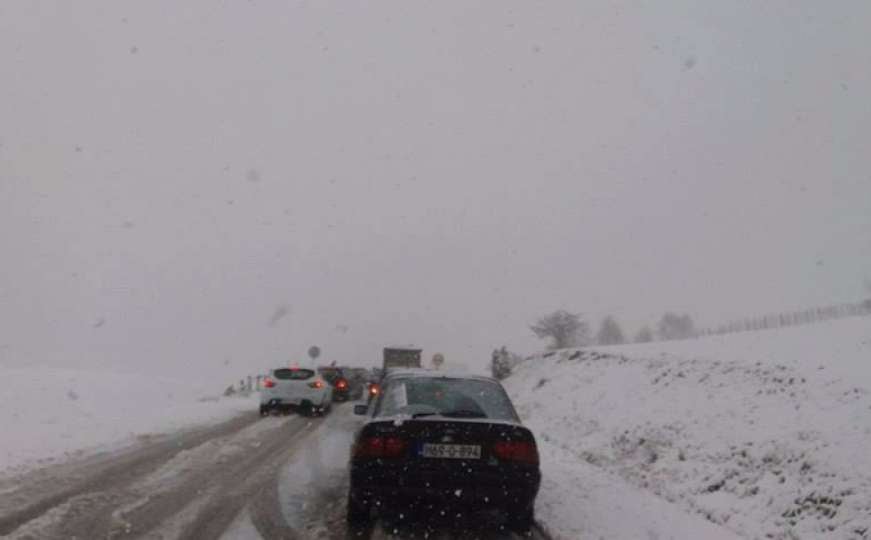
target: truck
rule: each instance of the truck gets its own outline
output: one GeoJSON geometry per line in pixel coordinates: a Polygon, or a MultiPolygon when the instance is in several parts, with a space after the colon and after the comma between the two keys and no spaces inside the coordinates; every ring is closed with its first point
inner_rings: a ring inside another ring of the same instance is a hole
{"type": "Polygon", "coordinates": [[[418,368],[422,367],[421,358],[422,349],[407,347],[387,347],[383,349],[383,369],[385,372],[389,369],[394,368],[418,368]]]}
{"type": "Polygon", "coordinates": [[[385,347],[383,350],[383,363],[382,368],[373,370],[376,379],[369,383],[367,392],[369,403],[380,393],[381,385],[381,381],[390,369],[403,368],[418,368],[422,367],[421,358],[422,349],[406,346],[408,347],[385,347]]]}

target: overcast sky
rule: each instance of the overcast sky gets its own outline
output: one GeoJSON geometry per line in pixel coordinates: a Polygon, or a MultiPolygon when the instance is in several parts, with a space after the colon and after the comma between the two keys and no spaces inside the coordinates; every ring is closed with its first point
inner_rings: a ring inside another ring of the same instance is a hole
{"type": "Polygon", "coordinates": [[[384,344],[413,342],[454,362],[481,367],[497,344],[528,353],[540,346],[527,329],[534,317],[559,307],[583,313],[593,321],[613,313],[630,333],[669,310],[691,313],[702,326],[749,315],[859,299],[871,264],[871,2],[787,0],[716,2],[679,1],[303,2],[176,0],[133,2],[4,0],[0,13],[0,363],[106,367],[162,372],[242,374],[301,358],[312,343],[340,363],[375,364],[384,344]]]}

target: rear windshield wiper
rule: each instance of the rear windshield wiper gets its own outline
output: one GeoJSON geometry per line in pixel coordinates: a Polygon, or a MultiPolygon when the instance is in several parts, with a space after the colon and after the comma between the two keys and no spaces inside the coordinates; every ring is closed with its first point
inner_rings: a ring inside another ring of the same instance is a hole
{"type": "Polygon", "coordinates": [[[480,411],[471,410],[467,409],[456,409],[458,410],[447,411],[443,411],[438,414],[445,417],[462,418],[485,418],[488,416],[486,414],[480,411]]]}
{"type": "Polygon", "coordinates": [[[487,415],[479,411],[464,409],[458,409],[458,410],[431,412],[419,412],[411,415],[411,419],[433,416],[439,416],[455,418],[486,418],[487,415]]]}

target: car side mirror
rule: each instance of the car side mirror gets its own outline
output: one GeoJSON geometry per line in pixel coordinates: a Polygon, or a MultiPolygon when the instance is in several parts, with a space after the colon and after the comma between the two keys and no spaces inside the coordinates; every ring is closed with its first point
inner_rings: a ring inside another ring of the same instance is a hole
{"type": "Polygon", "coordinates": [[[366,415],[368,412],[368,405],[363,404],[359,404],[354,406],[354,414],[357,415],[366,415]]]}

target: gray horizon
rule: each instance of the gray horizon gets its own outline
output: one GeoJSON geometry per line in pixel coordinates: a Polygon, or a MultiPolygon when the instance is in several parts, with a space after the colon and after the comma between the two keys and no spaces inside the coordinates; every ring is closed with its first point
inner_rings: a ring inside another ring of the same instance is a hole
{"type": "Polygon", "coordinates": [[[806,0],[718,4],[621,2],[345,3],[84,2],[50,3],[10,0],[0,10],[0,254],[0,365],[129,370],[144,373],[236,377],[304,358],[309,345],[320,345],[324,361],[374,366],[384,345],[412,343],[446,356],[448,363],[480,371],[498,345],[524,354],[544,347],[527,328],[540,315],[560,308],[583,313],[594,330],[604,315],[614,315],[630,336],[668,311],[690,313],[701,327],[748,316],[863,299],[871,272],[871,51],[868,44],[871,4],[852,0],[825,6],[806,0]]]}

